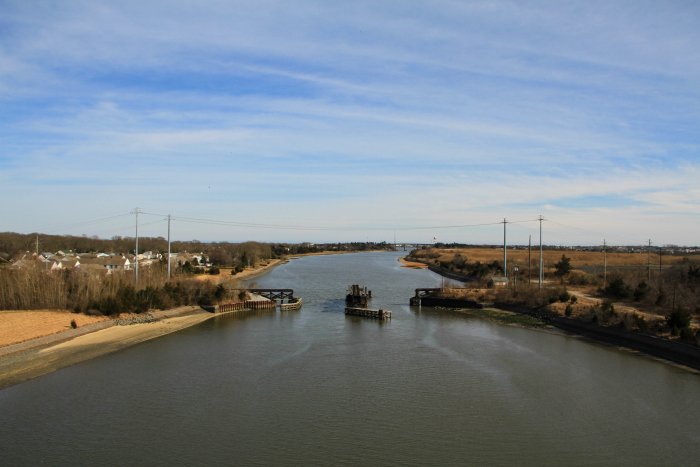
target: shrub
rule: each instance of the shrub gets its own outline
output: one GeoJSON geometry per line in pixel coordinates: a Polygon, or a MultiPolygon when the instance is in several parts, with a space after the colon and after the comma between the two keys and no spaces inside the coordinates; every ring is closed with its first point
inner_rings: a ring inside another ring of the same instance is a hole
{"type": "Polygon", "coordinates": [[[594,275],[584,273],[580,271],[571,271],[567,277],[567,283],[570,285],[586,286],[587,285],[595,284],[598,281],[594,275]]]}
{"type": "Polygon", "coordinates": [[[72,319],[70,324],[72,328],[72,329],[76,329],[77,328],[77,324],[75,320],[76,319],[72,319]]]}
{"type": "Polygon", "coordinates": [[[564,290],[559,296],[559,301],[563,302],[567,302],[569,301],[571,297],[568,291],[564,290]]]}
{"type": "Polygon", "coordinates": [[[573,304],[577,303],[578,299],[576,295],[572,295],[570,299],[570,302],[573,304]]]}
{"type": "Polygon", "coordinates": [[[571,304],[567,304],[566,308],[565,309],[565,316],[570,317],[572,314],[572,308],[571,304]]]}
{"type": "Polygon", "coordinates": [[[613,304],[610,300],[606,299],[601,303],[601,310],[605,313],[606,317],[610,317],[617,314],[616,313],[615,308],[613,304]]]}
{"type": "Polygon", "coordinates": [[[691,317],[686,313],[682,310],[673,310],[666,318],[666,322],[670,328],[676,328],[679,330],[689,327],[691,321],[691,317]]]}
{"type": "Polygon", "coordinates": [[[649,290],[649,288],[646,282],[642,280],[642,282],[638,284],[633,293],[633,297],[636,302],[641,301],[647,294],[649,290]]]}
{"type": "Polygon", "coordinates": [[[628,298],[631,294],[631,289],[629,285],[627,285],[622,277],[618,277],[609,283],[607,290],[607,292],[612,295],[619,298],[628,298]]]}
{"type": "Polygon", "coordinates": [[[226,297],[227,293],[227,291],[225,287],[221,284],[219,284],[216,289],[214,293],[216,300],[221,300],[226,297]]]}
{"type": "Polygon", "coordinates": [[[554,265],[555,269],[555,276],[562,277],[570,273],[572,269],[571,263],[571,259],[562,254],[561,260],[554,265]]]}
{"type": "Polygon", "coordinates": [[[490,269],[496,272],[503,272],[503,267],[501,263],[499,261],[495,260],[493,261],[487,265],[489,269],[490,269]]]}
{"type": "Polygon", "coordinates": [[[690,341],[694,341],[696,340],[696,336],[692,329],[689,327],[685,327],[680,330],[680,335],[681,339],[690,341]]]}
{"type": "Polygon", "coordinates": [[[550,304],[555,303],[558,301],[558,297],[554,296],[550,296],[552,297],[549,297],[548,301],[550,304]]]}
{"type": "Polygon", "coordinates": [[[208,272],[211,275],[219,275],[220,273],[220,271],[218,267],[211,267],[208,272]]]}
{"type": "Polygon", "coordinates": [[[648,325],[646,321],[644,316],[638,315],[635,313],[633,316],[635,323],[637,327],[640,331],[645,331],[648,329],[648,325]]]}

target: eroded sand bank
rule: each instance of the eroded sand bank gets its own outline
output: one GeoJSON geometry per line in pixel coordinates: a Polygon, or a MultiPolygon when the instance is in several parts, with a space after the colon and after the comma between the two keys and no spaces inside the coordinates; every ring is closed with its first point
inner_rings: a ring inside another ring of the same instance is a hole
{"type": "Polygon", "coordinates": [[[210,313],[200,310],[188,312],[182,316],[168,317],[156,322],[130,325],[126,326],[114,326],[45,347],[12,354],[0,359],[0,389],[4,388],[65,367],[112,352],[195,325],[214,316],[210,313]]]}

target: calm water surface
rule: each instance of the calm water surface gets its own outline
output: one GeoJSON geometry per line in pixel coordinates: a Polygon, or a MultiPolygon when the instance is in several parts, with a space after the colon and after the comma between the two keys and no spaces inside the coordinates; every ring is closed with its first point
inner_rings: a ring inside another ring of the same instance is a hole
{"type": "Polygon", "coordinates": [[[444,310],[406,306],[414,288],[438,286],[442,278],[428,271],[402,268],[396,259],[405,253],[384,252],[296,259],[256,280],[260,287],[291,288],[305,301],[302,311],[220,316],[194,327],[22,383],[0,391],[0,465],[344,465],[602,465],[698,465],[700,440],[700,376],[643,356],[567,336],[506,326],[444,310]],[[367,284],[375,295],[370,307],[393,310],[390,323],[343,315],[344,290],[351,283],[367,284]]]}

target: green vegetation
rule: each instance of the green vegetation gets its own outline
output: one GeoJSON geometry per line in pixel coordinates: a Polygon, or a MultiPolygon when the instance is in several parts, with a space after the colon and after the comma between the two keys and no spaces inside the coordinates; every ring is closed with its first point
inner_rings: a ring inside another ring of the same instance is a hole
{"type": "Polygon", "coordinates": [[[571,259],[567,257],[563,254],[560,261],[554,264],[555,270],[555,276],[562,277],[570,273],[572,269],[571,259]]]}
{"type": "Polygon", "coordinates": [[[565,309],[565,315],[566,317],[570,317],[572,314],[572,308],[571,304],[567,304],[567,305],[565,309]]]}

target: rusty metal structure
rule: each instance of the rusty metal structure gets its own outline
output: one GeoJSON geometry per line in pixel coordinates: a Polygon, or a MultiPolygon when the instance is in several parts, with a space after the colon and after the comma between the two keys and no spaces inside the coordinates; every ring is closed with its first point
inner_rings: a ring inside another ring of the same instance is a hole
{"type": "Polygon", "coordinates": [[[372,292],[367,290],[367,287],[362,287],[359,285],[352,285],[348,287],[348,292],[346,296],[346,302],[347,306],[352,307],[367,307],[368,300],[372,298],[372,292]]]}
{"type": "Polygon", "coordinates": [[[410,298],[409,303],[412,306],[416,306],[421,305],[421,301],[423,298],[436,296],[434,295],[442,289],[440,288],[416,288],[415,291],[415,296],[410,298]]]}

